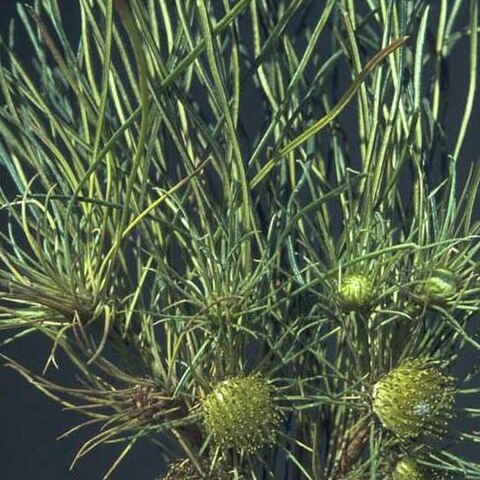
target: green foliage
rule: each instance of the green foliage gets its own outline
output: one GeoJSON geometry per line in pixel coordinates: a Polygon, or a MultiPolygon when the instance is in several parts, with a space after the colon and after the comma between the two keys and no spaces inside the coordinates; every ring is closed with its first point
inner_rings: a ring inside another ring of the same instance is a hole
{"type": "Polygon", "coordinates": [[[454,445],[479,442],[478,408],[465,406],[479,390],[479,365],[471,365],[453,381],[452,371],[466,354],[480,351],[475,315],[479,308],[479,221],[477,217],[480,166],[465,158],[464,143],[475,105],[478,64],[478,1],[370,0],[218,0],[78,0],[67,7],[76,10],[78,32],[69,30],[59,0],[37,0],[32,8],[19,5],[18,18],[0,44],[0,165],[8,179],[0,190],[0,343],[21,349],[24,336],[44,335],[52,346],[44,365],[22,365],[3,355],[5,363],[62,406],[85,415],[85,422],[64,434],[70,435],[83,426],[98,426],[98,432],[81,446],[72,464],[104,442],[119,448],[115,463],[98,475],[108,479],[137,442],[152,441],[159,447],[159,467],[171,465],[167,478],[301,479],[320,480],[388,478],[407,454],[430,472],[480,480],[480,462],[457,455],[454,445]],[[459,43],[469,50],[469,69],[454,74],[468,84],[458,125],[449,124],[447,72],[450,58],[459,43]],[[79,379],[63,385],[52,374],[53,367],[63,369],[70,360],[79,379]],[[455,417],[468,420],[461,429],[436,422],[451,415],[455,395],[455,417]],[[433,415],[416,416],[415,406],[432,400],[433,415]],[[31,60],[19,58],[16,41],[29,42],[31,60]],[[445,433],[449,444],[419,434],[421,430],[445,433]]]}

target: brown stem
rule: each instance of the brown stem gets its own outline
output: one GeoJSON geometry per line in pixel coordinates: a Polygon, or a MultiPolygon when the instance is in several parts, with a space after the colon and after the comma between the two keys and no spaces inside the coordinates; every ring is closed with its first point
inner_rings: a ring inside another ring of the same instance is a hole
{"type": "Polygon", "coordinates": [[[361,424],[354,432],[353,431],[343,455],[340,460],[338,471],[339,478],[346,474],[358,458],[362,451],[368,439],[368,435],[369,431],[368,425],[361,424]]]}

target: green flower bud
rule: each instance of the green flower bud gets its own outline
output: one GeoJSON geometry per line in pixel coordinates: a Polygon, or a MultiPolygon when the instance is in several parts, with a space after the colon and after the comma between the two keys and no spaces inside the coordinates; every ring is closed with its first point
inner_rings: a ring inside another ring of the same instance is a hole
{"type": "Polygon", "coordinates": [[[158,480],[229,480],[233,477],[224,470],[219,467],[212,470],[208,461],[204,460],[200,460],[199,463],[201,469],[204,475],[202,476],[198,470],[189,459],[181,460],[170,465],[167,474],[164,476],[159,478],[158,480]]]}
{"type": "Polygon", "coordinates": [[[453,480],[453,477],[447,475],[438,470],[422,467],[414,458],[406,456],[402,458],[398,461],[392,474],[392,480],[453,480]]]}
{"type": "Polygon", "coordinates": [[[202,402],[205,427],[208,434],[212,435],[214,443],[223,448],[231,448],[238,451],[243,450],[249,453],[253,453],[264,445],[273,444],[279,427],[281,416],[278,408],[275,404],[272,394],[272,387],[266,380],[259,376],[250,376],[227,379],[216,385],[212,392],[202,402]]]}
{"type": "Polygon", "coordinates": [[[427,303],[442,304],[447,303],[457,291],[457,282],[455,274],[448,270],[444,269],[438,269],[433,272],[433,274],[426,279],[423,285],[423,293],[427,303]]]}
{"type": "Polygon", "coordinates": [[[389,373],[375,385],[373,396],[373,410],[385,427],[401,437],[417,437],[423,433],[440,436],[445,432],[449,421],[453,415],[454,390],[452,378],[444,374],[435,361],[424,358],[420,358],[406,361],[389,373]]]}
{"type": "Polygon", "coordinates": [[[339,287],[338,294],[339,305],[343,310],[361,312],[369,309],[375,301],[375,288],[373,282],[366,276],[362,274],[350,274],[343,277],[339,287]]]}
{"type": "Polygon", "coordinates": [[[392,475],[392,480],[426,480],[424,472],[415,460],[409,457],[403,457],[398,461],[396,465],[392,475]]]}

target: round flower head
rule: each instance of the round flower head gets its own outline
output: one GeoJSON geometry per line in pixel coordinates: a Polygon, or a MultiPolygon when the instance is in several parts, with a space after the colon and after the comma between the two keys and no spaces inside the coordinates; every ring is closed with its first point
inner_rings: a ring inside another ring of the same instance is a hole
{"type": "Polygon", "coordinates": [[[373,410],[385,427],[401,437],[414,438],[423,433],[434,435],[441,435],[445,433],[448,422],[452,416],[454,396],[453,379],[443,373],[435,361],[423,358],[406,361],[389,373],[375,385],[373,396],[373,410]]]}
{"type": "Polygon", "coordinates": [[[338,298],[340,306],[343,310],[361,312],[369,309],[372,305],[375,299],[375,290],[373,282],[366,276],[362,274],[348,274],[342,280],[338,292],[338,298]]]}
{"type": "Polygon", "coordinates": [[[274,401],[272,394],[272,387],[266,380],[259,376],[248,376],[228,379],[217,384],[211,393],[206,397],[202,403],[205,427],[208,434],[212,435],[213,441],[219,446],[225,448],[231,448],[238,451],[242,450],[253,453],[264,445],[273,443],[278,430],[281,417],[279,410],[274,401]]]}
{"type": "MultiPolygon", "coordinates": [[[[420,466],[414,458],[406,456],[398,461],[392,474],[391,479],[394,480],[447,480],[447,476],[443,473],[437,470],[434,470],[420,466]]],[[[448,479],[453,480],[450,476],[448,479]]]]}
{"type": "Polygon", "coordinates": [[[437,269],[425,281],[423,285],[423,294],[427,303],[442,304],[447,303],[457,291],[457,283],[456,276],[451,271],[444,269],[437,269]]]}
{"type": "Polygon", "coordinates": [[[392,474],[392,480],[426,480],[424,472],[415,460],[409,457],[403,457],[398,461],[392,474]]]}
{"type": "Polygon", "coordinates": [[[212,471],[209,461],[204,460],[200,460],[199,465],[205,475],[201,475],[200,473],[190,460],[181,460],[170,465],[167,474],[164,476],[159,478],[158,480],[230,480],[231,476],[224,470],[220,468],[216,468],[212,471]]]}

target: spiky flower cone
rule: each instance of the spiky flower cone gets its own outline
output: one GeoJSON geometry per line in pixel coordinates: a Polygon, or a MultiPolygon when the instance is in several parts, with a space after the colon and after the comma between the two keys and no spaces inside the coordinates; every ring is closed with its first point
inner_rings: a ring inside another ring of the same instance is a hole
{"type": "Polygon", "coordinates": [[[373,304],[375,297],[375,290],[373,282],[365,275],[361,274],[349,274],[344,277],[339,285],[338,296],[338,301],[341,308],[346,311],[353,311],[360,312],[368,310],[373,304]]]}
{"type": "Polygon", "coordinates": [[[454,398],[453,379],[443,373],[435,361],[424,358],[407,360],[380,380],[374,387],[373,410],[385,427],[401,437],[417,437],[422,433],[441,435],[445,432],[448,422],[452,416],[452,410],[454,398]]]}
{"type": "Polygon", "coordinates": [[[215,468],[212,472],[209,463],[207,460],[200,461],[200,467],[203,472],[203,477],[190,460],[186,460],[181,460],[170,465],[166,475],[157,479],[160,480],[229,480],[232,478],[230,474],[221,468],[215,468]]]}
{"type": "Polygon", "coordinates": [[[447,303],[457,291],[457,282],[455,274],[449,270],[445,269],[438,269],[433,272],[433,274],[426,279],[423,286],[423,294],[426,302],[430,304],[439,304],[441,305],[447,303]]]}
{"type": "Polygon", "coordinates": [[[231,448],[237,451],[243,450],[249,453],[253,453],[263,446],[274,442],[279,426],[281,416],[278,408],[275,404],[272,394],[272,387],[266,380],[259,376],[248,376],[228,379],[216,385],[214,389],[203,401],[204,422],[207,433],[212,435],[214,442],[219,446],[225,448],[231,448]]]}
{"type": "Polygon", "coordinates": [[[423,471],[416,461],[409,457],[402,457],[397,463],[393,472],[392,476],[392,480],[426,480],[426,478],[423,471]]]}
{"type": "Polygon", "coordinates": [[[438,470],[434,470],[430,468],[424,468],[413,458],[409,456],[405,456],[398,460],[391,477],[392,480],[453,480],[451,476],[446,475],[438,470]]]}

